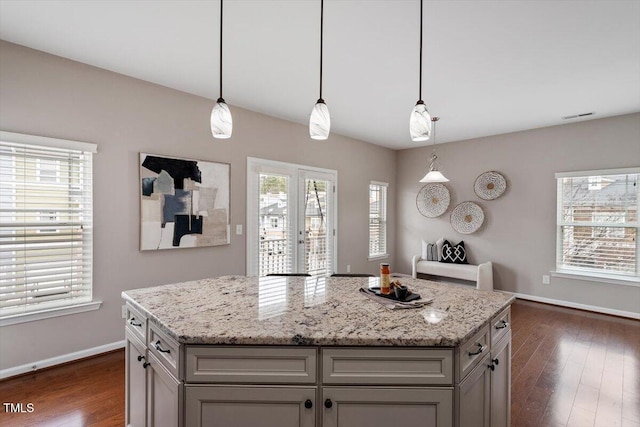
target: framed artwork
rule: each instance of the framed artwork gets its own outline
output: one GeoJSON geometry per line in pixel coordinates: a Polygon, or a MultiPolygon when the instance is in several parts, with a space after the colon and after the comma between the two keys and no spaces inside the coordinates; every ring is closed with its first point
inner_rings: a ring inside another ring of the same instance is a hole
{"type": "Polygon", "coordinates": [[[225,245],[230,243],[230,164],[169,157],[144,153],[140,153],[140,225],[140,251],[225,245]]]}

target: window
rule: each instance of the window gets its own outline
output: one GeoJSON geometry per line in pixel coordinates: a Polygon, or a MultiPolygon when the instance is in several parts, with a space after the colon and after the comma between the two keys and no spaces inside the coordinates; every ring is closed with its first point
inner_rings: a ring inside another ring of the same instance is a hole
{"type": "Polygon", "coordinates": [[[380,182],[371,182],[369,188],[369,258],[383,257],[387,257],[387,238],[386,234],[387,216],[387,190],[388,184],[380,182]]]}
{"type": "Polygon", "coordinates": [[[76,312],[95,308],[77,309],[92,302],[92,153],[96,151],[95,145],[71,141],[0,132],[0,173],[2,184],[0,195],[0,318],[4,324],[18,323],[7,319],[41,313],[27,320],[52,316],[52,312],[67,314],[60,310],[74,306],[76,312]]]}
{"type": "Polygon", "coordinates": [[[557,258],[556,267],[559,272],[573,273],[638,281],[639,276],[638,255],[638,233],[639,227],[638,214],[640,202],[639,187],[640,168],[564,173],[556,174],[558,199],[557,218],[557,258]]]}

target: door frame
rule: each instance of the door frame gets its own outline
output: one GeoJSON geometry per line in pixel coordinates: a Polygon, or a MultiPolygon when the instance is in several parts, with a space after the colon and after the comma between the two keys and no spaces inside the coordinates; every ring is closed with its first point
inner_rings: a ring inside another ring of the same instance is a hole
{"type": "MultiPolygon", "coordinates": [[[[337,265],[338,253],[338,174],[337,170],[322,168],[299,164],[251,157],[247,157],[247,166],[246,233],[246,266],[245,275],[250,276],[258,276],[258,240],[252,237],[258,235],[259,225],[259,217],[252,218],[252,213],[259,212],[259,173],[268,173],[281,174],[285,171],[296,171],[295,176],[292,175],[290,191],[299,203],[301,191],[299,183],[301,171],[306,171],[332,175],[334,184],[333,199],[334,199],[332,211],[333,217],[333,233],[332,240],[333,250],[331,256],[331,264],[334,271],[337,265]]],[[[289,207],[289,214],[291,218],[295,218],[297,224],[300,220],[300,214],[298,210],[298,202],[295,206],[289,207]]],[[[293,264],[294,268],[298,269],[297,260],[298,244],[294,246],[296,255],[293,264]]]]}

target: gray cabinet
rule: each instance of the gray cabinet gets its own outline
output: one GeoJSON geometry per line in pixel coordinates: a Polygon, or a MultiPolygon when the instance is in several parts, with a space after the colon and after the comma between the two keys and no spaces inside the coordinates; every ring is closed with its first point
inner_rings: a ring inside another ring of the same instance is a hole
{"type": "Polygon", "coordinates": [[[491,356],[491,361],[494,369],[491,373],[491,427],[509,427],[510,423],[511,369],[511,331],[508,331],[505,337],[492,349],[491,356]]]}
{"type": "Polygon", "coordinates": [[[181,424],[179,418],[179,411],[182,401],[182,396],[180,392],[180,383],[175,379],[171,375],[161,363],[153,354],[149,354],[148,376],[147,389],[147,427],[175,427],[181,424]]]}
{"type": "Polygon", "coordinates": [[[185,411],[186,427],[222,426],[227,427],[244,427],[248,426],[265,427],[314,427],[316,423],[316,387],[274,387],[228,386],[185,386],[185,411]]]}
{"type": "Polygon", "coordinates": [[[125,350],[126,356],[125,390],[126,398],[126,403],[125,414],[126,418],[125,425],[129,427],[146,427],[146,371],[145,367],[146,359],[146,348],[137,339],[133,338],[127,334],[125,350]]]}
{"type": "Polygon", "coordinates": [[[323,387],[322,392],[322,427],[355,426],[391,426],[414,427],[447,427],[452,425],[453,388],[449,388],[371,387],[323,387]]]}

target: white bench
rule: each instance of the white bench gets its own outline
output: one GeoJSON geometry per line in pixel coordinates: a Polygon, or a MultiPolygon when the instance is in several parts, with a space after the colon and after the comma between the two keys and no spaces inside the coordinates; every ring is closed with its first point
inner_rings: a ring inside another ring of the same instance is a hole
{"type": "Polygon", "coordinates": [[[412,277],[416,278],[419,273],[428,275],[458,279],[476,282],[476,288],[482,290],[493,291],[493,275],[491,262],[486,262],[478,265],[445,263],[434,261],[423,260],[419,255],[413,257],[412,264],[412,277]]]}

